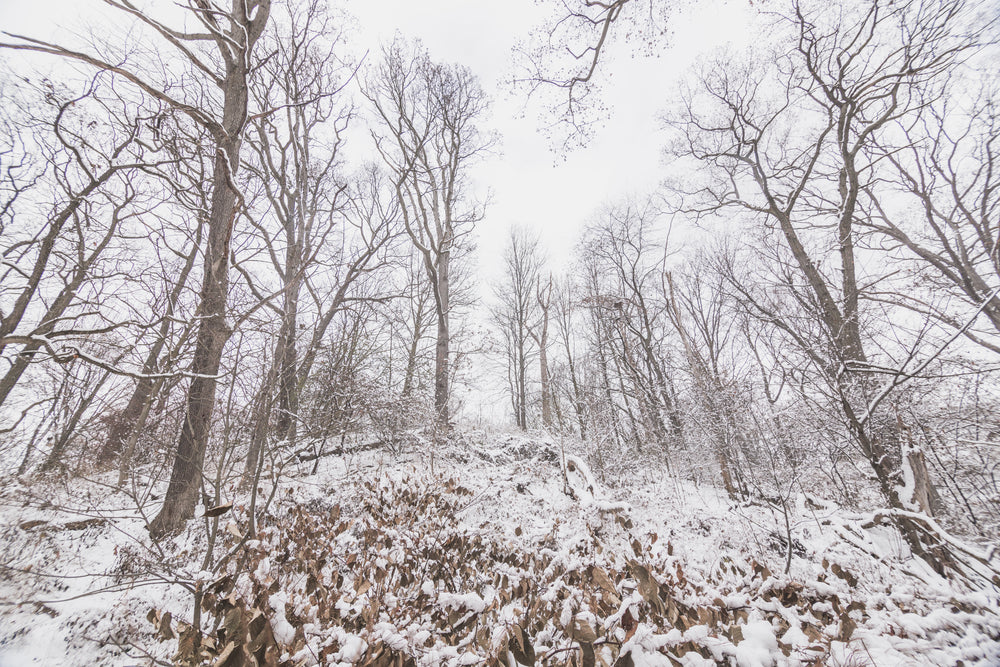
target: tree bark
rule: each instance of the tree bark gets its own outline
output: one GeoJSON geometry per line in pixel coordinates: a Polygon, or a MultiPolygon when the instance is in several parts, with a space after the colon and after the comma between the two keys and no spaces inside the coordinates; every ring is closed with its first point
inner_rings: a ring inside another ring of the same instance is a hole
{"type": "Polygon", "coordinates": [[[296,340],[298,313],[298,301],[302,283],[301,270],[301,247],[294,237],[294,230],[289,230],[285,269],[287,282],[284,298],[282,323],[277,347],[276,360],[279,365],[278,376],[278,414],[276,426],[276,435],[279,440],[294,441],[297,432],[298,412],[298,377],[297,366],[298,362],[296,340]]]}
{"type": "Polygon", "coordinates": [[[151,535],[158,536],[176,531],[193,516],[202,482],[202,472],[214,405],[217,380],[223,349],[231,334],[226,318],[226,306],[231,235],[236,213],[236,193],[230,186],[230,177],[237,169],[243,118],[246,113],[246,85],[244,80],[241,88],[234,81],[226,90],[227,124],[233,131],[230,138],[221,143],[214,165],[212,202],[209,223],[208,243],[205,254],[204,279],[200,294],[200,321],[191,369],[195,376],[189,387],[186,410],[170,480],[162,509],[150,524],[151,535]]]}
{"type": "Polygon", "coordinates": [[[417,310],[414,314],[412,337],[408,346],[404,378],[401,394],[404,397],[408,397],[412,394],[413,386],[417,363],[417,357],[419,350],[419,344],[424,332],[424,313],[425,303],[423,299],[419,299],[417,306],[417,310]]]}
{"type": "MultiPolygon", "coordinates": [[[[435,385],[434,404],[439,428],[446,432],[450,429],[449,398],[449,357],[450,335],[449,327],[450,279],[450,249],[445,249],[440,255],[437,268],[437,282],[435,286],[437,317],[437,335],[435,349],[435,385]]],[[[441,243],[447,248],[451,246],[450,234],[441,243]]]]}
{"type": "Polygon", "coordinates": [[[542,423],[545,428],[551,428],[553,422],[552,417],[552,394],[547,352],[548,342],[549,311],[551,306],[552,280],[550,275],[546,288],[542,290],[540,282],[537,286],[536,297],[541,313],[541,325],[537,343],[539,347],[539,363],[542,400],[542,423]]]}
{"type": "Polygon", "coordinates": [[[270,9],[270,0],[260,0],[254,7],[256,11],[253,16],[248,15],[250,9],[245,1],[234,0],[228,18],[231,24],[229,37],[241,46],[234,55],[227,43],[219,44],[226,70],[223,82],[223,110],[221,127],[215,128],[216,152],[213,169],[211,202],[203,282],[200,295],[199,326],[191,369],[195,376],[189,387],[185,414],[171,476],[163,506],[149,526],[150,532],[154,537],[177,531],[193,516],[202,482],[203,464],[211,426],[217,380],[223,349],[231,334],[226,318],[231,237],[238,210],[235,177],[239,168],[241,147],[248,115],[248,82],[251,52],[267,21],[270,9]]]}

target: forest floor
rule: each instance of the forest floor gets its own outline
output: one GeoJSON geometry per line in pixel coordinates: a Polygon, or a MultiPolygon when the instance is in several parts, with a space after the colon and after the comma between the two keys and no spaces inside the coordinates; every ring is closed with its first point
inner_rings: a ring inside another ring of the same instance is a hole
{"type": "Polygon", "coordinates": [[[0,479],[0,666],[51,665],[239,664],[237,653],[254,654],[266,664],[383,665],[735,665],[1000,665],[1000,593],[993,585],[974,586],[947,581],[910,556],[895,530],[815,498],[791,497],[787,513],[765,501],[734,503],[712,486],[696,485],[650,467],[614,485],[593,478],[583,461],[543,438],[472,435],[431,455],[415,451],[394,456],[377,450],[320,459],[287,467],[276,488],[263,482],[257,503],[270,503],[253,539],[247,539],[249,498],[230,487],[218,517],[193,521],[181,535],[154,545],[144,529],[157,500],[136,498],[113,488],[114,474],[60,481],[0,479]],[[200,591],[202,635],[194,631],[194,590],[200,591]],[[215,544],[208,559],[205,548],[214,529],[215,544]]]}

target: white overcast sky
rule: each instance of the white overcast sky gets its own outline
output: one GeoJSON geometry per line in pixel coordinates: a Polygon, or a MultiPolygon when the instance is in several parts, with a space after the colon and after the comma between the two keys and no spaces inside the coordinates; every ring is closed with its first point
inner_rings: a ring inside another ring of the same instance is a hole
{"type": "MultiPolygon", "coordinates": [[[[555,152],[540,130],[539,106],[527,106],[504,85],[512,73],[512,48],[550,15],[555,0],[420,0],[348,0],[345,7],[357,18],[361,33],[354,36],[356,44],[368,44],[372,55],[398,31],[408,38],[420,38],[436,60],[461,63],[474,70],[493,97],[493,121],[503,138],[499,154],[476,169],[476,184],[492,192],[492,203],[478,229],[479,263],[484,287],[497,279],[501,267],[497,258],[512,224],[536,228],[555,269],[566,263],[585,223],[603,203],[651,191],[664,176],[660,150],[665,141],[656,117],[674,93],[677,80],[700,54],[728,43],[745,43],[756,11],[748,0],[711,0],[692,4],[672,19],[672,33],[658,58],[634,57],[626,51],[611,52],[605,70],[614,74],[603,90],[602,101],[610,107],[607,121],[585,148],[566,153],[555,152]]],[[[52,40],[119,17],[117,12],[110,12],[97,0],[0,0],[0,26],[5,30],[52,40]]],[[[138,5],[154,6],[171,0],[156,0],[138,5]]]]}
{"type": "Polygon", "coordinates": [[[493,2],[474,0],[438,0],[419,2],[403,0],[367,0],[348,3],[375,44],[390,39],[397,30],[408,37],[420,37],[435,59],[463,63],[480,77],[487,91],[494,91],[494,122],[503,136],[502,153],[477,170],[477,183],[492,190],[492,204],[479,228],[479,261],[485,286],[500,277],[499,255],[511,224],[535,227],[556,270],[566,264],[584,225],[601,205],[628,195],[642,195],[654,189],[664,176],[660,153],[665,140],[656,117],[673,94],[678,80],[698,56],[713,48],[745,43],[756,11],[748,0],[701,2],[678,14],[670,26],[673,32],[658,58],[635,57],[625,48],[610,54],[615,60],[605,63],[612,76],[603,89],[602,101],[611,109],[604,125],[585,148],[566,153],[556,152],[541,132],[538,104],[525,106],[504,84],[512,75],[512,48],[545,20],[556,1],[512,0],[493,2]]]}

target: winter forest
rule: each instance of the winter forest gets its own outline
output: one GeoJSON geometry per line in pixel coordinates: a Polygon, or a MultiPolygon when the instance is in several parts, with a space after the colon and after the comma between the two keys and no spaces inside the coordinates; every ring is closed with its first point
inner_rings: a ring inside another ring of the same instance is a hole
{"type": "Polygon", "coordinates": [[[513,0],[509,3],[300,0],[41,0],[0,9],[0,666],[57,665],[698,667],[1000,665],[1000,5],[994,0],[710,0],[513,0]]]}

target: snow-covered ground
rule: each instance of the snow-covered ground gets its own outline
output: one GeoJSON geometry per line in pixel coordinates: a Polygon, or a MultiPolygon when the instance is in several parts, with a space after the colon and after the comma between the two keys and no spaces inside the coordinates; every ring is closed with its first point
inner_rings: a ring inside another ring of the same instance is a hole
{"type": "Polygon", "coordinates": [[[949,583],[910,557],[895,531],[814,498],[792,498],[787,529],[792,535],[790,570],[784,574],[788,554],[784,513],[765,501],[733,503],[715,488],[680,480],[660,470],[646,469],[612,489],[593,477],[584,461],[551,441],[506,435],[472,437],[434,452],[413,451],[396,456],[374,450],[346,457],[325,457],[314,475],[310,463],[286,471],[277,489],[263,483],[258,502],[273,498],[253,540],[246,540],[248,497],[228,488],[233,509],[214,520],[193,520],[183,535],[158,545],[150,542],[142,515],[155,511],[155,497],[143,502],[115,490],[101,475],[69,482],[3,480],[0,492],[0,666],[170,664],[190,653],[195,589],[202,595],[202,660],[225,662],[226,651],[258,650],[275,664],[557,665],[991,665],[1000,664],[1000,596],[995,586],[949,583]],[[211,556],[206,558],[207,535],[214,524],[218,530],[211,556]]]}

